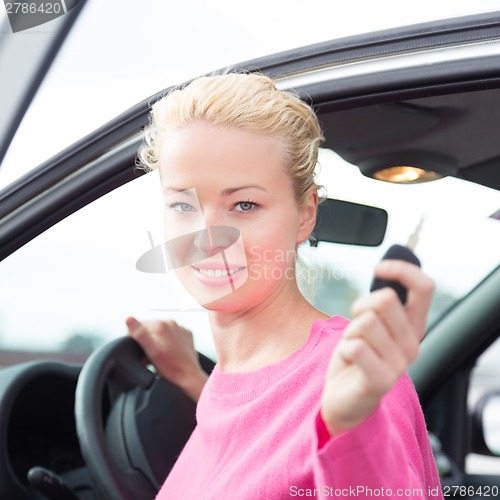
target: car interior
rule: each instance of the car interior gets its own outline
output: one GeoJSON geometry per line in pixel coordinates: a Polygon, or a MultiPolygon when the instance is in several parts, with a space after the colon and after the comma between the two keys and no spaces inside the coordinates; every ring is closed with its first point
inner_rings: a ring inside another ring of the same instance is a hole
{"type": "MultiPolygon", "coordinates": [[[[435,255],[438,266],[458,275],[476,272],[464,290],[442,290],[436,297],[419,359],[409,369],[422,405],[445,496],[476,498],[500,494],[500,390],[497,357],[500,332],[500,144],[496,132],[500,126],[500,68],[489,67],[462,78],[455,67],[429,84],[424,78],[403,84],[395,77],[391,89],[374,83],[370,89],[354,88],[350,96],[335,81],[300,87],[297,91],[315,107],[324,131],[320,172],[328,182],[328,199],[319,208],[317,224],[306,252],[324,263],[346,254],[361,266],[381,259],[383,246],[411,233],[428,203],[445,213],[437,222],[439,237],[422,235],[422,256],[435,255]],[[476,200],[465,197],[450,206],[447,190],[410,192],[411,186],[448,186],[453,189],[471,185],[489,203],[488,214],[477,224],[486,227],[483,241],[462,214],[474,214],[476,200]],[[458,241],[476,244],[453,268],[456,241],[447,234],[465,228],[458,241]],[[394,233],[391,224],[408,211],[414,214],[406,233],[394,233]],[[355,185],[351,194],[343,191],[343,174],[362,177],[363,193],[355,185]],[[389,189],[398,191],[400,214],[389,204],[389,189]],[[488,378],[478,369],[484,358],[490,359],[488,378]],[[334,155],[346,170],[329,169],[334,155]],[[457,206],[462,210],[454,219],[457,206]]],[[[154,498],[195,424],[195,405],[178,388],[157,376],[138,345],[118,325],[115,338],[72,358],[36,359],[3,367],[0,371],[0,453],[0,499],[73,498],[87,499],[154,498]]],[[[0,191],[0,281],[9,284],[13,302],[29,304],[30,296],[22,280],[36,279],[37,285],[52,278],[41,271],[77,276],[77,270],[57,263],[64,252],[89,280],[91,290],[82,277],[75,289],[64,289],[75,307],[91,308],[108,293],[107,282],[123,283],[123,261],[114,254],[85,247],[79,255],[74,248],[93,234],[109,246],[99,228],[68,232],[93,205],[107,231],[120,223],[112,212],[107,216],[101,201],[144,183],[139,204],[148,204],[150,175],[137,168],[136,157],[152,96],[0,191]],[[40,266],[38,243],[53,234],[59,249],[40,266]],[[87,255],[93,267],[80,264],[81,255],[87,255]],[[76,288],[87,290],[78,296],[76,288]],[[104,278],[98,269],[107,269],[104,278]]],[[[159,237],[148,242],[145,233],[129,235],[135,260],[129,267],[141,278],[142,290],[125,290],[135,301],[155,279],[163,280],[166,270],[160,266],[140,271],[140,257],[161,247],[159,237]]],[[[283,84],[300,70],[286,70],[292,58],[288,52],[274,59],[242,64],[241,69],[260,68],[283,84]]],[[[324,295],[353,294],[340,279],[318,288],[317,305],[343,312],[343,302],[327,302],[324,295]]],[[[208,374],[216,362],[209,349],[199,349],[201,364],[208,374]]],[[[340,51],[359,50],[359,39],[334,46],[340,51]]],[[[392,32],[372,39],[391,47],[397,34],[392,32]]],[[[462,22],[468,32],[479,23],[477,18],[462,22]]],[[[432,38],[436,25],[419,28],[432,38]]],[[[56,302],[46,314],[61,315],[56,302]]],[[[171,312],[154,304],[152,314],[171,312]]],[[[123,252],[126,244],[112,236],[123,252]]],[[[134,216],[120,212],[127,223],[134,216]]],[[[180,312],[198,314],[188,307],[180,312]]],[[[131,205],[130,214],[141,210],[131,205]]],[[[320,55],[324,45],[313,49],[320,55]]],[[[126,202],[135,195],[127,191],[126,202]]]]}

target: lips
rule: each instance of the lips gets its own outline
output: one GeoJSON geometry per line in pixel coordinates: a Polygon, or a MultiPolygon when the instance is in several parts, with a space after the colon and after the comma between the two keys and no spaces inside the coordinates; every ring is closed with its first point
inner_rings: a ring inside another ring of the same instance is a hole
{"type": "Polygon", "coordinates": [[[201,265],[199,264],[191,266],[198,281],[204,285],[209,287],[230,286],[234,291],[238,286],[236,282],[240,283],[242,279],[246,279],[247,274],[245,266],[230,265],[226,266],[213,263],[212,265],[201,265]]]}
{"type": "Polygon", "coordinates": [[[196,266],[192,266],[196,271],[205,276],[212,278],[216,278],[227,277],[228,275],[232,275],[240,270],[244,269],[244,266],[240,267],[226,268],[200,268],[196,266]]]}

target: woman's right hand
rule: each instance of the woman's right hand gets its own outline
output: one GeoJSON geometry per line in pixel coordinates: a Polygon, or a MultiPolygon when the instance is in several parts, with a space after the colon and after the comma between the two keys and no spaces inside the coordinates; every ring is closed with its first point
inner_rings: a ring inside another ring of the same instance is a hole
{"type": "Polygon", "coordinates": [[[133,317],[127,317],[126,322],[130,336],[140,344],[149,360],[153,364],[160,375],[169,381],[178,386],[190,397],[197,402],[208,377],[200,365],[197,353],[194,347],[193,337],[191,331],[178,325],[174,320],[162,321],[158,320],[141,322],[133,317]]]}

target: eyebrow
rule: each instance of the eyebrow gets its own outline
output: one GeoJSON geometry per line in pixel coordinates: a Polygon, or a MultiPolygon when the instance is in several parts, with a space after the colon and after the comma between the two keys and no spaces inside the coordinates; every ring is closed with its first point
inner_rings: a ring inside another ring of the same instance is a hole
{"type": "MultiPolygon", "coordinates": [[[[246,189],[258,189],[263,191],[268,192],[268,189],[260,185],[248,185],[235,187],[227,188],[221,191],[221,196],[228,196],[238,191],[246,189]]],[[[165,188],[164,193],[166,194],[169,192],[179,193],[183,193],[190,197],[194,197],[194,188],[183,188],[171,186],[165,188]]]]}
{"type": "Polygon", "coordinates": [[[254,189],[258,189],[267,192],[269,191],[264,187],[259,185],[247,185],[245,186],[241,186],[232,188],[228,188],[224,189],[221,193],[223,196],[227,196],[232,194],[240,190],[253,188],[254,189]]]}
{"type": "Polygon", "coordinates": [[[164,194],[169,194],[169,192],[180,193],[186,194],[187,196],[194,197],[194,189],[192,188],[181,188],[170,186],[171,187],[167,187],[163,190],[164,194]]]}

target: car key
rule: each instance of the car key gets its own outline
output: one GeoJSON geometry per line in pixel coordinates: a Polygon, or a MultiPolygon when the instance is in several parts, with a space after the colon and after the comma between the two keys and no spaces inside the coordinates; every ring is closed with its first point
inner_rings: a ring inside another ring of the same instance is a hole
{"type": "MultiPolygon", "coordinates": [[[[420,232],[423,225],[424,217],[422,217],[414,232],[413,232],[405,246],[397,244],[391,246],[387,251],[382,258],[382,260],[394,259],[409,262],[420,267],[421,267],[420,261],[413,252],[417,244],[420,232]]],[[[372,282],[370,289],[371,292],[385,287],[390,287],[395,291],[403,305],[406,305],[407,295],[407,289],[400,283],[395,281],[383,280],[375,277],[372,282]]]]}

